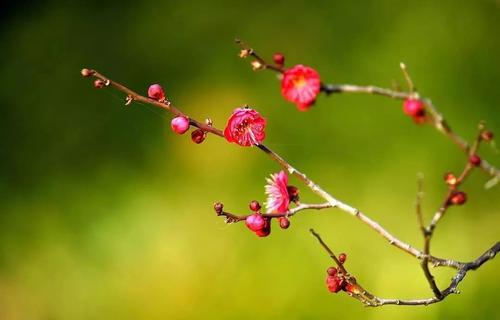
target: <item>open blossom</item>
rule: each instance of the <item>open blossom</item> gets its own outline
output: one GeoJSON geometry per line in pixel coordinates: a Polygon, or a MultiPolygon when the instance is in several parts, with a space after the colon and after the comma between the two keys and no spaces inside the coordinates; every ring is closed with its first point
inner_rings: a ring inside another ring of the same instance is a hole
{"type": "Polygon", "coordinates": [[[265,187],[265,191],[267,195],[267,200],[266,205],[268,212],[278,213],[282,213],[287,212],[289,207],[290,199],[287,186],[288,182],[288,177],[284,171],[280,171],[279,173],[272,174],[270,178],[267,179],[268,184],[265,187]]]}
{"type": "Polygon", "coordinates": [[[236,108],[228,121],[224,131],[224,135],[227,141],[236,143],[242,146],[249,146],[261,143],[265,137],[265,132],[266,120],[255,110],[246,107],[244,108],[236,108]]]}
{"type": "Polygon", "coordinates": [[[298,109],[305,112],[308,109],[314,104],[316,97],[319,93],[321,88],[321,83],[319,75],[317,71],[309,67],[301,65],[297,65],[285,71],[282,78],[281,87],[282,94],[285,98],[287,100],[296,104],[298,109]]]}

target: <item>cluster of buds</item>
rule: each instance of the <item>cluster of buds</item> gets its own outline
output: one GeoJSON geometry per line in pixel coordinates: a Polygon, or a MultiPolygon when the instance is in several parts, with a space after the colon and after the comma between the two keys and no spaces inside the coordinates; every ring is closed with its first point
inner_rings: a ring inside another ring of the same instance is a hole
{"type": "MultiPolygon", "coordinates": [[[[190,119],[186,116],[181,115],[181,116],[174,117],[171,121],[171,128],[174,133],[181,135],[185,134],[190,128],[191,124],[190,119]]],[[[162,103],[170,104],[166,96],[163,88],[158,84],[151,84],[148,89],[148,97],[162,103]]],[[[206,131],[198,128],[191,132],[191,139],[194,143],[198,144],[202,143],[205,139],[207,135],[206,131]]],[[[210,124],[211,126],[211,119],[210,124]]]]}
{"type": "Polygon", "coordinates": [[[254,213],[248,216],[245,220],[245,226],[253,232],[260,237],[265,237],[270,234],[271,230],[270,218],[266,217],[263,217],[260,211],[261,207],[258,201],[254,200],[250,202],[249,207],[254,213]]]}
{"type": "MultiPolygon", "coordinates": [[[[356,280],[355,278],[346,274],[345,270],[341,269],[337,267],[329,267],[327,270],[326,285],[328,290],[332,293],[336,293],[342,290],[351,293],[355,293],[357,289],[356,280]]],[[[341,264],[345,264],[344,263],[347,257],[345,253],[339,255],[338,259],[341,264]]]]}
{"type": "MultiPolygon", "coordinates": [[[[261,211],[261,206],[259,202],[255,200],[250,202],[249,207],[253,214],[247,216],[245,220],[245,224],[249,230],[250,230],[260,237],[264,237],[268,236],[271,232],[271,223],[272,217],[262,215],[261,211]]],[[[277,217],[279,224],[280,228],[287,229],[290,225],[290,221],[288,217],[284,216],[279,216],[281,217],[277,217]]]]}
{"type": "MultiPolygon", "coordinates": [[[[467,196],[465,192],[461,191],[453,191],[448,198],[447,203],[447,205],[461,205],[465,203],[467,199],[467,196]]],[[[449,172],[444,175],[445,184],[446,183],[447,184],[450,190],[455,190],[455,189],[458,185],[460,183],[459,178],[456,177],[453,173],[449,172]]]]}

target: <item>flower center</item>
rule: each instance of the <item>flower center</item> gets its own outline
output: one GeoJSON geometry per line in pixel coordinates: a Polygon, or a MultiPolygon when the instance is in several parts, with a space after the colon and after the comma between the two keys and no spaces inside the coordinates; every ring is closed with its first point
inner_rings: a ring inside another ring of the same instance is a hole
{"type": "Polygon", "coordinates": [[[293,79],[293,83],[294,87],[299,88],[301,88],[307,85],[306,80],[304,76],[300,76],[293,79]]]}

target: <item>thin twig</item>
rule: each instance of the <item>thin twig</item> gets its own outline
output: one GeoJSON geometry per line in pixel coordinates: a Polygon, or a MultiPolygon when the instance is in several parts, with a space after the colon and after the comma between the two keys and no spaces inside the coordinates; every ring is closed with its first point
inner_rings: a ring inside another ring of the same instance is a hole
{"type": "MultiPolygon", "coordinates": [[[[305,204],[303,203],[282,213],[261,213],[262,217],[271,218],[288,217],[292,216],[301,211],[311,209],[319,210],[333,207],[330,203],[326,202],[327,203],[315,204],[305,204]]],[[[222,216],[226,216],[226,223],[234,223],[246,220],[250,215],[238,215],[225,211],[223,211],[217,215],[222,216]]]]}
{"type": "MultiPolygon", "coordinates": [[[[475,260],[470,262],[464,263],[458,269],[456,274],[452,279],[450,285],[444,290],[439,292],[439,295],[430,298],[405,300],[401,299],[386,299],[377,297],[360,286],[358,282],[354,281],[357,287],[357,291],[350,295],[359,300],[367,306],[376,307],[387,305],[409,305],[413,306],[420,305],[427,305],[439,302],[443,300],[452,293],[459,293],[458,288],[459,283],[463,280],[469,271],[477,269],[486,262],[493,259],[500,250],[500,242],[498,242],[486,251],[475,260]]],[[[342,273],[347,274],[347,279],[354,279],[343,266],[329,247],[322,239],[319,234],[312,229],[310,229],[311,234],[316,237],[320,244],[328,254],[336,263],[340,267],[344,268],[342,273]]]]}
{"type": "Polygon", "coordinates": [[[377,304],[372,306],[393,305],[407,305],[411,306],[420,305],[427,305],[439,302],[443,300],[451,294],[455,293],[459,293],[458,288],[459,283],[463,280],[469,271],[476,270],[486,262],[493,259],[500,250],[500,242],[498,242],[485,252],[475,260],[464,264],[461,268],[459,268],[456,274],[452,279],[448,287],[441,292],[441,297],[439,298],[435,296],[430,298],[422,299],[407,300],[397,299],[388,299],[376,298],[377,304]]]}

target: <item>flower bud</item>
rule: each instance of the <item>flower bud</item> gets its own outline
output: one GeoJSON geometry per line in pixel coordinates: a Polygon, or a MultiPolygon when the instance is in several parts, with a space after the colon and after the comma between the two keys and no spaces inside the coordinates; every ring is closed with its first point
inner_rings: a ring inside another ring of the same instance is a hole
{"type": "Polygon", "coordinates": [[[262,230],[265,227],[266,223],[265,219],[263,218],[261,214],[255,213],[253,214],[248,216],[245,221],[246,226],[251,230],[255,232],[262,230]]]}
{"type": "Polygon", "coordinates": [[[284,229],[288,229],[290,225],[290,220],[286,217],[281,217],[278,219],[279,221],[280,228],[284,229]]]}
{"type": "Polygon", "coordinates": [[[346,260],[347,256],[345,253],[340,253],[342,254],[339,254],[338,258],[339,262],[343,264],[346,260]]]}
{"type": "Polygon", "coordinates": [[[255,211],[253,212],[258,212],[261,208],[261,206],[259,202],[255,200],[254,200],[250,202],[249,206],[250,210],[255,211]]]}
{"type": "Polygon", "coordinates": [[[183,134],[189,130],[190,125],[189,120],[187,117],[183,116],[180,116],[173,118],[171,122],[171,127],[174,132],[178,134],[183,134]]]}
{"type": "Polygon", "coordinates": [[[157,100],[161,102],[165,100],[165,94],[163,88],[158,84],[153,84],[149,86],[148,91],[148,97],[152,99],[157,100]]]}
{"type": "Polygon", "coordinates": [[[421,100],[417,99],[409,98],[404,101],[403,105],[403,109],[404,113],[414,118],[415,119],[419,118],[423,116],[425,111],[424,103],[421,100]]]}
{"type": "Polygon", "coordinates": [[[469,162],[472,166],[476,167],[480,165],[481,163],[481,159],[478,155],[474,154],[469,157],[469,162]]]}
{"type": "Polygon", "coordinates": [[[327,270],[327,274],[330,276],[335,276],[337,274],[338,270],[334,267],[329,267],[327,270]]]}
{"type": "Polygon", "coordinates": [[[222,214],[223,210],[223,206],[224,207],[222,203],[218,202],[217,201],[214,205],[214,209],[217,214],[218,215],[222,214]]]}
{"type": "Polygon", "coordinates": [[[94,82],[94,86],[95,88],[99,88],[99,89],[104,87],[105,86],[105,82],[104,81],[100,79],[96,79],[94,82]]]}
{"type": "Polygon", "coordinates": [[[86,68],[85,68],[81,70],[81,75],[84,77],[88,77],[92,75],[93,73],[94,72],[86,68]]]}
{"type": "Polygon", "coordinates": [[[455,186],[457,184],[458,180],[456,176],[453,173],[449,172],[444,175],[444,179],[447,185],[449,185],[451,187],[455,186]]]}
{"type": "Polygon", "coordinates": [[[448,201],[450,205],[451,204],[456,205],[460,205],[464,204],[467,200],[467,196],[466,193],[459,191],[458,192],[454,192],[450,197],[448,201]]]}
{"type": "Polygon", "coordinates": [[[251,62],[252,69],[255,71],[256,70],[262,69],[263,67],[262,63],[256,60],[255,60],[251,62]]]}
{"type": "Polygon", "coordinates": [[[195,129],[191,134],[191,138],[194,143],[199,144],[203,142],[205,140],[206,136],[206,132],[200,129],[195,129]]]}
{"type": "Polygon", "coordinates": [[[275,53],[273,56],[273,60],[275,64],[281,67],[284,65],[285,60],[285,56],[283,54],[279,53],[275,53]]]}
{"type": "Polygon", "coordinates": [[[239,54],[240,59],[241,58],[245,58],[249,56],[251,52],[251,50],[247,49],[242,49],[239,54]]]}

